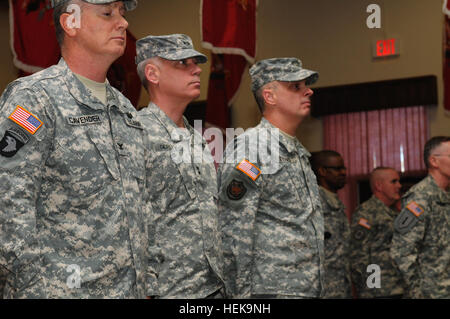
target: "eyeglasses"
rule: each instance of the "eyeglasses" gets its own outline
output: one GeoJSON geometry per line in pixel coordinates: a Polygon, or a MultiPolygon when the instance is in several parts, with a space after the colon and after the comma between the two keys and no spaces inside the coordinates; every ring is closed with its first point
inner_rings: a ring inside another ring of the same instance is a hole
{"type": "Polygon", "coordinates": [[[346,170],[348,169],[344,166],[323,166],[324,168],[329,169],[333,169],[338,171],[342,170],[346,170]]]}

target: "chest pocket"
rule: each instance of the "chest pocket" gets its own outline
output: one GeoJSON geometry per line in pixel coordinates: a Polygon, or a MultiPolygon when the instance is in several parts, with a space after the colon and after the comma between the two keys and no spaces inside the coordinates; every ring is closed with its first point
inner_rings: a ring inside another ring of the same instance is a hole
{"type": "Polygon", "coordinates": [[[74,196],[87,197],[96,193],[102,189],[105,185],[119,179],[120,176],[113,146],[111,135],[105,134],[103,125],[96,125],[96,128],[80,127],[75,127],[68,133],[56,138],[55,151],[51,153],[47,161],[47,166],[55,169],[53,176],[63,182],[63,187],[69,190],[74,196]]]}
{"type": "MultiPolygon", "coordinates": [[[[158,178],[166,179],[161,182],[154,181],[161,187],[156,186],[156,190],[159,192],[168,189],[174,190],[180,187],[185,191],[185,195],[192,199],[197,198],[196,183],[196,176],[195,167],[191,162],[191,158],[189,150],[186,145],[181,145],[182,142],[172,145],[167,143],[162,142],[154,144],[153,149],[155,153],[155,158],[152,162],[154,169],[162,173],[157,174],[158,178]],[[184,151],[183,156],[178,156],[181,150],[184,151]],[[176,153],[177,156],[173,155],[176,153]]],[[[183,194],[176,194],[176,196],[183,196],[183,194]]]]}

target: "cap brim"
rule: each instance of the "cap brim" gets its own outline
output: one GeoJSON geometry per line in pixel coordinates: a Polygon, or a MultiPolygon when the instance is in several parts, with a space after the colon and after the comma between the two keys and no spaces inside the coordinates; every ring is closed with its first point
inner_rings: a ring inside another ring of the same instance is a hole
{"type": "Polygon", "coordinates": [[[125,7],[127,11],[131,11],[135,9],[137,6],[137,0],[125,0],[124,3],[125,7]]]}
{"type": "Polygon", "coordinates": [[[206,63],[208,59],[207,58],[206,56],[192,49],[187,49],[180,51],[175,55],[170,55],[170,57],[163,56],[159,56],[165,59],[174,61],[179,60],[191,58],[197,58],[199,63],[206,63]]]}
{"type": "Polygon", "coordinates": [[[306,80],[306,85],[311,85],[315,83],[318,79],[318,73],[314,71],[306,69],[301,69],[303,70],[294,73],[290,73],[278,79],[278,81],[284,81],[288,82],[301,81],[306,80]]]}

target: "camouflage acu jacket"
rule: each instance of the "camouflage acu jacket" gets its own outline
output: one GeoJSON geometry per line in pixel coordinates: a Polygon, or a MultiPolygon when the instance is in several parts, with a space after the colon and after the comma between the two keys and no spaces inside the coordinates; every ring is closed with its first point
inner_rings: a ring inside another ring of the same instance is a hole
{"type": "Polygon", "coordinates": [[[319,186],[319,191],[324,219],[324,235],[325,265],[325,293],[324,298],[352,298],[350,272],[350,226],[345,211],[345,207],[339,199],[337,195],[319,186]]]}
{"type": "Polygon", "coordinates": [[[264,118],[260,124],[239,136],[227,146],[224,157],[224,163],[220,166],[219,181],[219,204],[221,227],[223,235],[225,265],[224,274],[227,288],[232,297],[245,298],[255,295],[270,295],[313,298],[321,296],[323,286],[323,275],[324,253],[323,243],[324,229],[317,182],[308,162],[309,153],[298,140],[289,140],[264,118]]]}
{"type": "Polygon", "coordinates": [[[400,214],[395,220],[395,230],[391,250],[391,254],[399,268],[408,286],[408,296],[414,298],[450,298],[450,194],[437,186],[433,178],[430,175],[412,187],[402,198],[402,210],[400,214]]]}
{"type": "Polygon", "coordinates": [[[5,298],[145,298],[145,282],[153,283],[155,272],[150,272],[153,280],[146,276],[147,266],[147,248],[145,240],[148,236],[144,221],[142,193],[145,178],[142,127],[135,119],[137,115],[131,103],[115,89],[107,85],[107,107],[95,98],[67,67],[63,58],[59,64],[28,77],[18,79],[8,86],[0,99],[0,133],[3,137],[0,147],[0,192],[3,198],[0,207],[0,263],[8,272],[5,293],[5,298]]]}
{"type": "Polygon", "coordinates": [[[145,143],[150,155],[146,158],[147,177],[146,190],[148,197],[147,202],[153,206],[155,234],[154,243],[160,249],[163,258],[160,265],[155,259],[155,266],[159,268],[158,288],[160,298],[204,298],[223,287],[222,276],[223,257],[218,223],[217,184],[216,172],[210,151],[201,134],[194,130],[184,118],[186,129],[181,130],[157,105],[152,103],[138,113],[146,129],[145,143]]]}
{"type": "Polygon", "coordinates": [[[357,291],[358,297],[365,298],[386,297],[403,294],[404,283],[400,272],[390,256],[390,250],[394,227],[394,219],[398,214],[382,202],[377,197],[373,196],[370,199],[363,203],[357,208],[352,217],[352,234],[351,251],[352,279],[357,291]],[[367,267],[373,264],[379,266],[381,271],[380,284],[381,288],[369,288],[367,285],[367,279],[371,272],[367,272],[367,267]]]}

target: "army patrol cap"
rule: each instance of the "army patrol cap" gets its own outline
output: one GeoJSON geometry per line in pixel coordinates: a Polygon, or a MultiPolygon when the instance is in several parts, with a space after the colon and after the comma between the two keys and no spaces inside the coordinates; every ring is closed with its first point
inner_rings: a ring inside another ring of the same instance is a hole
{"type": "Polygon", "coordinates": [[[291,57],[289,58],[272,58],[259,61],[252,66],[249,71],[252,80],[251,87],[252,91],[254,92],[258,91],[261,87],[268,83],[275,81],[289,82],[306,80],[306,85],[310,85],[316,82],[318,78],[318,72],[302,68],[302,62],[296,58],[291,57]]]}
{"type": "MultiPolygon", "coordinates": [[[[82,0],[82,1],[93,4],[106,4],[119,1],[123,1],[125,8],[127,11],[131,11],[135,9],[137,5],[137,0],[82,0]]],[[[70,0],[51,0],[51,7],[53,8],[66,2],[70,0]]]]}
{"type": "Polygon", "coordinates": [[[207,61],[207,57],[194,49],[192,41],[189,36],[182,34],[170,34],[172,35],[153,36],[151,35],[138,40],[136,43],[137,53],[136,60],[136,64],[156,56],[169,60],[175,61],[190,58],[197,58],[198,63],[204,63],[207,61]]]}

